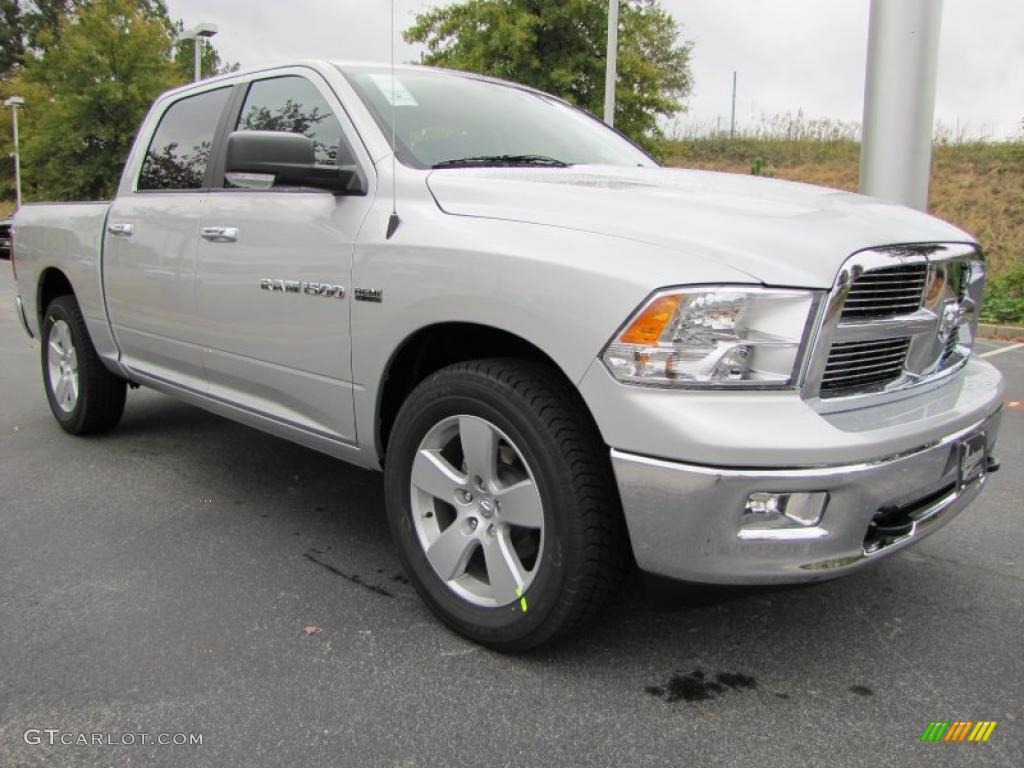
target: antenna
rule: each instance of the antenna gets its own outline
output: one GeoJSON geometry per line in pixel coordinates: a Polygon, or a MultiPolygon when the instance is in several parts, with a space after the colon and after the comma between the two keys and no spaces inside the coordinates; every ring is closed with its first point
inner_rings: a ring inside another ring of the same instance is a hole
{"type": "Polygon", "coordinates": [[[387,225],[386,239],[390,239],[398,228],[400,221],[397,211],[397,178],[396,174],[397,164],[397,106],[395,72],[395,7],[398,0],[391,1],[390,50],[391,90],[391,101],[392,119],[391,123],[392,175],[392,211],[387,225]]]}

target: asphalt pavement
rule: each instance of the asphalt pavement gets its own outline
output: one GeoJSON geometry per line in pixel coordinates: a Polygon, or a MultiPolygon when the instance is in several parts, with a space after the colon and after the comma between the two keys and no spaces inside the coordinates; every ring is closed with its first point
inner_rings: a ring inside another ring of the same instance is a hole
{"type": "MultiPolygon", "coordinates": [[[[145,390],[130,392],[124,420],[116,431],[99,438],[73,438],[62,433],[48,411],[39,375],[39,348],[16,324],[9,267],[0,262],[0,766],[730,766],[1022,766],[1024,754],[1024,347],[988,357],[1009,377],[1008,403],[998,453],[1003,467],[974,506],[927,541],[853,576],[810,587],[769,590],[651,590],[635,578],[597,626],[574,640],[532,655],[507,658],[453,635],[430,615],[402,574],[387,533],[380,477],[145,390]],[[987,743],[921,743],[922,731],[934,720],[997,721],[987,743]],[[143,734],[200,734],[202,744],[141,744],[143,734]],[[96,734],[117,744],[60,744],[96,734]]],[[[1006,344],[982,342],[979,352],[999,351],[1006,344]]]]}

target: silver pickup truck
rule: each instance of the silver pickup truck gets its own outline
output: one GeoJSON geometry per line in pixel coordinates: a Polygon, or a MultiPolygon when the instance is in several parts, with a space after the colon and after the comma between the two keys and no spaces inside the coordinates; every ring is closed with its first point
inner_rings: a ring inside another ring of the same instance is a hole
{"type": "Polygon", "coordinates": [[[221,76],[160,96],[142,126],[113,202],[27,205],[13,224],[18,315],[40,344],[44,389],[56,421],[72,435],[110,430],[123,414],[127,386],[144,385],[355,464],[383,471],[389,522],[403,565],[424,600],[452,628],[507,652],[535,647],[573,629],[600,609],[633,562],[646,571],[689,582],[748,585],[823,580],[853,571],[919,540],[948,522],[977,496],[992,469],[1004,387],[999,372],[971,354],[985,272],[981,248],[967,233],[926,215],[872,198],[762,178],[666,169],[618,133],[561,100],[516,84],[436,69],[311,62],[221,76]]]}

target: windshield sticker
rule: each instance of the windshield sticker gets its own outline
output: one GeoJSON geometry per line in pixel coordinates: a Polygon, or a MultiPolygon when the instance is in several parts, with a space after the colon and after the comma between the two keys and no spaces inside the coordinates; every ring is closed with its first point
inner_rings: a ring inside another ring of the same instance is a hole
{"type": "Polygon", "coordinates": [[[385,98],[390,106],[396,107],[411,106],[419,106],[412,94],[398,78],[394,78],[389,74],[371,74],[370,78],[385,98]]]}

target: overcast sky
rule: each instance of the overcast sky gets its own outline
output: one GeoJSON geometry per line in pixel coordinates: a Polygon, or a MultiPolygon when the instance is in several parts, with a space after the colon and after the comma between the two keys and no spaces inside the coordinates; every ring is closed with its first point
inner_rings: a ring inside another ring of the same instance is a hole
{"type": "MultiPolygon", "coordinates": [[[[738,123],[755,128],[767,116],[803,111],[807,117],[859,122],[862,110],[869,0],[661,0],[682,26],[684,37],[695,42],[693,61],[695,85],[688,112],[679,121],[683,127],[713,128],[719,118],[728,124],[732,71],[738,71],[738,123]]],[[[224,57],[246,67],[300,58],[387,61],[390,18],[388,0],[290,0],[286,3],[261,3],[250,0],[169,0],[171,15],[183,18],[187,27],[199,21],[212,21],[221,27],[215,42],[224,57]]],[[[1024,108],[1024,4],[1018,0],[945,0],[940,53],[936,117],[952,129],[958,124],[971,136],[1002,137],[1020,135],[1024,108]]],[[[398,26],[405,29],[418,11],[445,3],[426,0],[398,0],[398,26]]],[[[398,43],[399,61],[417,61],[419,49],[398,43]]]]}

